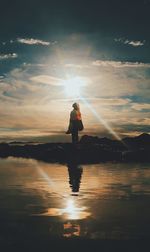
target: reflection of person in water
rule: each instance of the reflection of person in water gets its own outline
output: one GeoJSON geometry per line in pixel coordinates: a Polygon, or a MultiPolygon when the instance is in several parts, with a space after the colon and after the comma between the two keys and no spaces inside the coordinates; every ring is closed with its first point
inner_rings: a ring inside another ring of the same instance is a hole
{"type": "Polygon", "coordinates": [[[83,129],[83,125],[82,121],[81,116],[80,108],[78,103],[75,103],[72,105],[73,109],[70,114],[70,120],[68,129],[66,133],[67,134],[72,134],[72,143],[76,144],[77,142],[78,144],[78,131],[84,130],[83,129]]]}
{"type": "Polygon", "coordinates": [[[81,166],[74,163],[69,163],[71,164],[68,164],[69,181],[69,182],[71,189],[72,187],[72,192],[74,193],[79,192],[80,185],[81,181],[82,171],[83,173],[83,168],[81,166]]]}

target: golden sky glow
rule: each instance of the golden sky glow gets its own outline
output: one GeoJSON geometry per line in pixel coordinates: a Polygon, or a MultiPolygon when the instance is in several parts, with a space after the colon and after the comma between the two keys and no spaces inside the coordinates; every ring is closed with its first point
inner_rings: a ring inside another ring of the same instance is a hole
{"type": "MultiPolygon", "coordinates": [[[[149,84],[149,80],[146,76],[146,70],[150,66],[145,63],[134,63],[126,62],[97,60],[89,56],[92,48],[87,47],[80,57],[81,52],[79,48],[75,53],[70,49],[62,51],[56,43],[53,57],[36,64],[24,64],[10,71],[6,76],[1,78],[0,101],[1,106],[0,111],[1,119],[0,140],[12,140],[14,139],[48,141],[70,141],[69,137],[64,134],[68,126],[69,116],[73,102],[79,102],[85,129],[81,134],[85,134],[114,137],[123,137],[127,135],[136,135],[144,131],[148,132],[149,118],[149,92],[148,88],[149,84]]],[[[70,37],[70,44],[74,40],[70,37]]]]}

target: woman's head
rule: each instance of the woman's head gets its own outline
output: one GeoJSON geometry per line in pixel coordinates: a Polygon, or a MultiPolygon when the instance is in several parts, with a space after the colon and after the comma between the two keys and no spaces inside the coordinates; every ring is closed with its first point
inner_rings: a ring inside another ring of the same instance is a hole
{"type": "Polygon", "coordinates": [[[78,103],[74,103],[72,106],[75,110],[79,110],[79,104],[78,103]]]}

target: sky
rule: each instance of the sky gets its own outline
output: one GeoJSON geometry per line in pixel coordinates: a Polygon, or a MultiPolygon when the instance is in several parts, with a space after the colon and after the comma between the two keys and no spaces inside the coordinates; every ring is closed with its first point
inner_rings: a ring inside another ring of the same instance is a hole
{"type": "Polygon", "coordinates": [[[70,141],[70,136],[64,134],[68,126],[69,117],[73,102],[79,102],[85,129],[80,135],[86,134],[101,137],[121,138],[150,132],[150,79],[150,35],[149,31],[150,17],[150,0],[91,0],[75,0],[57,0],[53,1],[39,0],[17,0],[11,1],[1,0],[0,28],[1,32],[0,41],[0,141],[26,140],[48,142],[55,142],[70,141]],[[79,90],[69,89],[77,86],[79,90]]]}

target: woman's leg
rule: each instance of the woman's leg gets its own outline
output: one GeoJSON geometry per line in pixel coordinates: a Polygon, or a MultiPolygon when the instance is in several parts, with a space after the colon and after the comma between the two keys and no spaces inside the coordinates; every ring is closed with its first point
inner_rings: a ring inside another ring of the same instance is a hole
{"type": "Polygon", "coordinates": [[[78,143],[78,131],[79,130],[75,129],[72,131],[72,143],[76,143],[74,144],[78,143]]]}

